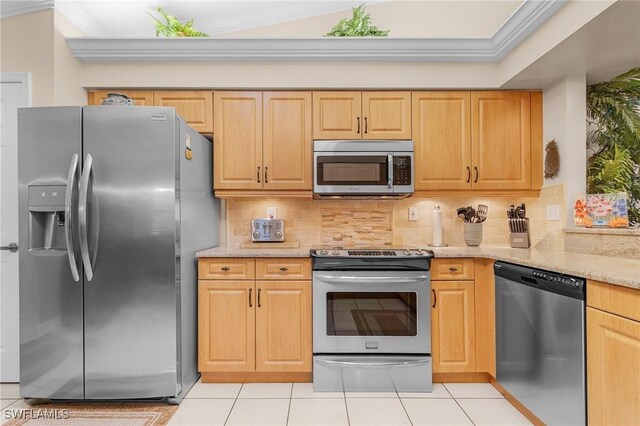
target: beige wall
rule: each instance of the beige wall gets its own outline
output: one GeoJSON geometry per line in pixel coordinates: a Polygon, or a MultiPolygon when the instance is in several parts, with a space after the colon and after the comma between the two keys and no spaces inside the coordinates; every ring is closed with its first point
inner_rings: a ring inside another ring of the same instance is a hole
{"type": "Polygon", "coordinates": [[[54,105],[54,75],[53,71],[54,51],[54,45],[52,35],[54,31],[54,10],[45,11],[7,18],[0,20],[0,36],[1,40],[0,65],[1,72],[32,72],[32,106],[38,106],[54,105]]]}
{"type": "Polygon", "coordinates": [[[82,105],[86,104],[86,93],[80,84],[82,72],[82,63],[76,59],[68,48],[66,42],[66,37],[71,36],[84,36],[64,15],[56,11],[54,18],[54,26],[55,30],[53,39],[55,52],[54,63],[54,74],[55,78],[54,97],[54,105],[82,105]]]}

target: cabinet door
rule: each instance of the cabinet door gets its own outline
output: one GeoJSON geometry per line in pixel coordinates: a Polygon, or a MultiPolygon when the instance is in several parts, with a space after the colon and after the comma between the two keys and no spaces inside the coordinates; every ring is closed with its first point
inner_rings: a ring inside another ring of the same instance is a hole
{"type": "Polygon", "coordinates": [[[175,107],[177,113],[195,130],[201,133],[213,133],[213,114],[212,110],[213,106],[212,95],[212,91],[155,91],[153,95],[154,97],[154,105],[158,106],[175,107]]]}
{"type": "Polygon", "coordinates": [[[587,362],[588,416],[589,424],[596,425],[640,425],[640,322],[634,321],[587,307],[587,362]]]}
{"type": "Polygon", "coordinates": [[[255,296],[254,281],[199,281],[198,300],[198,364],[200,372],[229,371],[255,371],[255,296]]]}
{"type": "Polygon", "coordinates": [[[472,184],[473,188],[482,189],[531,189],[531,156],[530,133],[530,92],[472,92],[471,99],[471,120],[472,160],[473,171],[472,184]]]}
{"type": "Polygon", "coordinates": [[[313,92],[313,139],[361,139],[362,135],[361,102],[361,92],[333,91],[326,91],[322,92],[313,92]]]}
{"type": "Polygon", "coordinates": [[[398,92],[385,91],[381,92],[362,92],[362,124],[363,138],[368,139],[411,139],[411,92],[398,92]]]}
{"type": "Polygon", "coordinates": [[[257,281],[256,339],[256,371],[292,371],[301,372],[311,371],[312,354],[311,293],[311,281],[257,281]]]}
{"type": "Polygon", "coordinates": [[[475,335],[474,318],[475,314],[474,301],[474,281],[433,281],[432,286],[434,293],[432,303],[432,346],[433,372],[472,372],[476,370],[475,355],[475,335]]]}
{"type": "Polygon", "coordinates": [[[264,121],[263,145],[264,189],[281,190],[312,190],[312,158],[313,154],[311,122],[311,92],[263,92],[264,121]]]}
{"type": "Polygon", "coordinates": [[[413,92],[412,120],[414,144],[415,172],[415,190],[450,190],[471,189],[471,159],[470,108],[471,96],[470,92],[413,92]]]}
{"type": "Polygon", "coordinates": [[[130,90],[112,89],[110,90],[101,90],[88,92],[88,105],[100,105],[102,101],[106,98],[108,93],[117,93],[125,95],[131,98],[134,102],[136,106],[153,106],[153,91],[139,90],[130,90]]]}
{"type": "Polygon", "coordinates": [[[263,181],[262,158],[262,92],[214,92],[214,189],[262,189],[263,181]]]}

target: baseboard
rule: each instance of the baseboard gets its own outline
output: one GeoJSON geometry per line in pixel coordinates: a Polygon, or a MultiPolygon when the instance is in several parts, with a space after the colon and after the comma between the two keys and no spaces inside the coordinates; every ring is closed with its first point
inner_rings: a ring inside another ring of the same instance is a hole
{"type": "Polygon", "coordinates": [[[489,383],[491,378],[490,374],[486,372],[466,372],[462,373],[433,373],[433,382],[436,383],[489,383]]]}
{"type": "Polygon", "coordinates": [[[507,391],[499,384],[497,383],[496,379],[490,376],[490,383],[519,411],[530,421],[537,426],[545,426],[544,422],[543,422],[521,403],[507,391]]]}
{"type": "Polygon", "coordinates": [[[251,372],[202,372],[201,382],[206,383],[277,383],[281,382],[312,383],[312,372],[259,372],[253,371],[251,372]]]}

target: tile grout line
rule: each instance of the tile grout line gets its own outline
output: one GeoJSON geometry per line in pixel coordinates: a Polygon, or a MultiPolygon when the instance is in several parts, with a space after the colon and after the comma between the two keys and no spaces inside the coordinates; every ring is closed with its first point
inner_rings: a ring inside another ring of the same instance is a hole
{"type": "Polygon", "coordinates": [[[287,417],[285,425],[288,425],[289,423],[290,410],[291,406],[293,390],[294,383],[291,383],[291,387],[289,399],[288,409],[287,413],[287,417]]]}
{"type": "Polygon", "coordinates": [[[447,392],[452,398],[472,424],[475,426],[475,422],[473,421],[469,415],[460,404],[456,398],[455,398],[451,392],[443,382],[442,384],[443,386],[447,392]]]}
{"type": "Polygon", "coordinates": [[[244,383],[242,383],[240,388],[229,411],[225,420],[224,424],[225,426],[228,422],[231,414],[233,410],[241,392],[243,387],[244,387],[244,383]]]}
{"type": "Polygon", "coordinates": [[[413,426],[413,422],[402,400],[402,399],[396,389],[396,394],[406,415],[411,425],[412,426],[413,426]]]}

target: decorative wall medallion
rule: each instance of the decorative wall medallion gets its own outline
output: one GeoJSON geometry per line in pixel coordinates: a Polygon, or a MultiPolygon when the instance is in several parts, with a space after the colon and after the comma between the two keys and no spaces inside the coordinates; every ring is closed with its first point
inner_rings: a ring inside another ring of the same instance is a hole
{"type": "Polygon", "coordinates": [[[559,174],[560,160],[557,142],[553,140],[548,142],[545,148],[546,153],[545,157],[544,172],[544,179],[550,179],[554,178],[559,174]]]}

